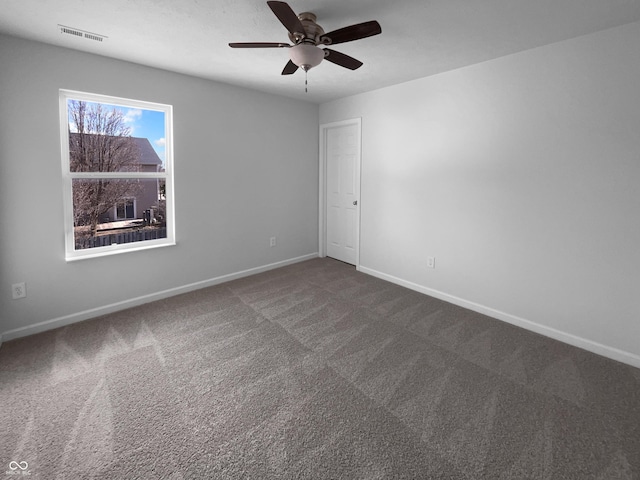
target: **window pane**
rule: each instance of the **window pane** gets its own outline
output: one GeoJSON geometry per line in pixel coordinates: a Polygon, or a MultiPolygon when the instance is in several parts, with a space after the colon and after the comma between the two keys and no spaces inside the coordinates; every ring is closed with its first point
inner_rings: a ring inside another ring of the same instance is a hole
{"type": "Polygon", "coordinates": [[[166,221],[166,200],[164,194],[160,194],[160,182],[156,179],[72,179],[74,232],[75,250],[106,246],[114,244],[128,243],[167,238],[166,221]]]}
{"type": "Polygon", "coordinates": [[[166,137],[165,126],[165,112],[138,108],[117,106],[109,104],[69,99],[67,105],[69,128],[69,164],[71,172],[157,172],[162,170],[165,156],[164,146],[166,137]]]}

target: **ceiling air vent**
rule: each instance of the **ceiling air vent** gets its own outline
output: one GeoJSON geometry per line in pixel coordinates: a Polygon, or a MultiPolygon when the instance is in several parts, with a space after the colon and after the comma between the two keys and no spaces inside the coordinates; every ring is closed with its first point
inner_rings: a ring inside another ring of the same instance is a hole
{"type": "Polygon", "coordinates": [[[61,33],[67,34],[87,39],[96,41],[100,42],[109,37],[102,35],[98,34],[89,32],[74,28],[62,25],[58,25],[61,33]]]}

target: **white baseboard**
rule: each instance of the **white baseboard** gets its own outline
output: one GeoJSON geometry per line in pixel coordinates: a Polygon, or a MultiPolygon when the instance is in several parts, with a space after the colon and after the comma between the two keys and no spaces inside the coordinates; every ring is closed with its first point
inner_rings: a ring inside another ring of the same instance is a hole
{"type": "Polygon", "coordinates": [[[433,289],[359,265],[358,270],[364,273],[410,289],[483,314],[525,329],[583,349],[597,354],[635,367],[640,368],[640,356],[612,347],[580,337],[507,313],[473,302],[433,289]]]}
{"type": "Polygon", "coordinates": [[[148,303],[192,291],[208,287],[282,267],[319,257],[318,252],[241,271],[174,288],[87,310],[7,331],[0,334],[0,344],[3,339],[6,341],[34,334],[86,320],[92,318],[148,303]]]}

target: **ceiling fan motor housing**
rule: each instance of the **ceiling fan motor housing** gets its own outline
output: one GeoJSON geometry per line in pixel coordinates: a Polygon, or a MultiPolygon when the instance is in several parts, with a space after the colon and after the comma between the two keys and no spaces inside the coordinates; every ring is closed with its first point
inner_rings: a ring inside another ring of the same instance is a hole
{"type": "Polygon", "coordinates": [[[301,22],[305,31],[303,36],[299,36],[289,33],[289,38],[294,44],[305,43],[315,45],[322,43],[320,39],[325,33],[322,27],[316,23],[317,16],[310,12],[303,12],[298,15],[298,18],[301,22]]]}

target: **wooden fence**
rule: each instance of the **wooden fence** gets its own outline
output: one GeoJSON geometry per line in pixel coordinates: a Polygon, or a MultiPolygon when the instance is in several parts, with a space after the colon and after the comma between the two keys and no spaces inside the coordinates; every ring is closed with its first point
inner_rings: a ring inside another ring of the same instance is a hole
{"type": "Polygon", "coordinates": [[[167,237],[167,231],[165,227],[159,228],[139,230],[134,230],[123,232],[102,235],[80,239],[76,239],[76,249],[83,249],[108,246],[114,244],[130,243],[158,239],[167,237]]]}

